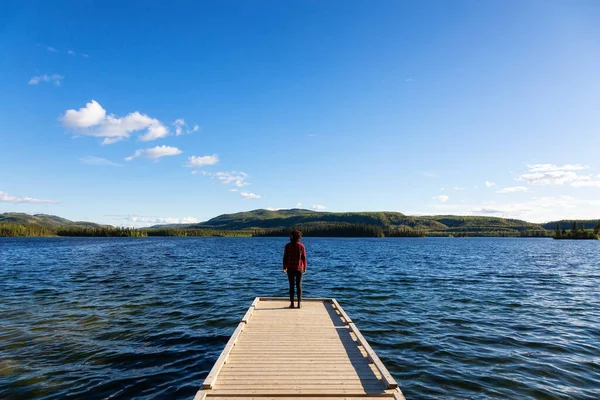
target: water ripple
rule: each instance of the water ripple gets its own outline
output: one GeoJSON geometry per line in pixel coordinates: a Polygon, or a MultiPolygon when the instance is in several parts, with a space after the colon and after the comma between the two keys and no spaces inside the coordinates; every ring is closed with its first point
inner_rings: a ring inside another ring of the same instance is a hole
{"type": "MultiPolygon", "coordinates": [[[[522,239],[306,239],[310,271],[305,277],[305,296],[338,298],[399,382],[408,399],[596,399],[600,398],[600,254],[597,243],[522,239]]],[[[48,238],[44,239],[0,239],[0,383],[0,399],[108,398],[113,399],[191,399],[212,366],[254,296],[287,296],[286,279],[279,269],[284,238],[48,238]]]]}

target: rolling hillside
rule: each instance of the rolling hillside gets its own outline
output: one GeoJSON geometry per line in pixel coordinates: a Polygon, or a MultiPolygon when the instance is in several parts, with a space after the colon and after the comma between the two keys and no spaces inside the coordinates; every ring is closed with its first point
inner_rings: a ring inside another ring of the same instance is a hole
{"type": "MultiPolygon", "coordinates": [[[[318,212],[303,209],[273,210],[258,209],[252,211],[221,215],[199,224],[176,224],[162,225],[136,230],[128,229],[127,232],[120,228],[83,221],[72,221],[56,216],[44,214],[6,213],[0,215],[0,225],[6,232],[19,226],[26,227],[31,236],[60,234],[67,235],[126,235],[131,236],[140,234],[165,235],[199,235],[201,229],[205,234],[234,235],[243,231],[246,235],[255,234],[266,234],[285,235],[288,229],[298,226],[315,236],[321,233],[344,236],[367,229],[374,229],[386,236],[446,236],[450,235],[469,236],[551,236],[558,222],[563,229],[570,229],[573,221],[566,220],[537,224],[521,220],[492,217],[439,215],[433,216],[408,216],[398,212],[318,212]]],[[[576,221],[578,225],[583,222],[586,229],[592,229],[598,221],[592,220],[576,221]]]]}
{"type": "Polygon", "coordinates": [[[97,228],[106,227],[106,225],[102,225],[90,222],[80,221],[73,221],[57,216],[45,214],[37,214],[33,215],[22,213],[4,213],[0,215],[0,224],[7,224],[9,223],[23,225],[30,225],[32,224],[55,229],[59,228],[74,227],[78,227],[97,228]]]}
{"type": "Polygon", "coordinates": [[[520,220],[492,217],[443,215],[439,216],[408,216],[398,212],[349,212],[345,213],[325,212],[317,212],[303,209],[273,210],[258,209],[252,211],[221,215],[199,224],[183,225],[170,225],[161,227],[175,227],[193,229],[213,229],[226,230],[290,228],[296,226],[300,226],[313,228],[343,224],[351,224],[370,225],[386,229],[406,229],[419,230],[429,234],[446,235],[455,233],[500,235],[504,234],[517,235],[526,231],[534,231],[545,232],[541,225],[520,220]]]}

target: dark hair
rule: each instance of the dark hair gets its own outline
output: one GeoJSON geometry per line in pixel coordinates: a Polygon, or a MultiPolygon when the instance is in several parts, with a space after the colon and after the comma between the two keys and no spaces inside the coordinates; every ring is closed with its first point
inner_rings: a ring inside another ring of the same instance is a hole
{"type": "Polygon", "coordinates": [[[290,231],[290,240],[294,242],[298,242],[302,237],[302,232],[296,229],[294,229],[290,231]]]}

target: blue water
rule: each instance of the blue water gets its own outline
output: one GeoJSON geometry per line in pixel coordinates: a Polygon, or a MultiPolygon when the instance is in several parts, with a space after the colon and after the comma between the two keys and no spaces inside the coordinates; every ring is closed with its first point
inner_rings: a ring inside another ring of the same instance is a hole
{"type": "MultiPolygon", "coordinates": [[[[403,389],[407,399],[600,399],[600,242],[489,238],[365,239],[335,239],[305,238],[309,261],[304,287],[306,297],[336,297],[359,327],[403,389]]],[[[279,268],[285,238],[19,238],[0,240],[0,399],[53,399],[74,398],[97,399],[192,399],[243,314],[255,296],[286,296],[288,282],[279,268]]]]}

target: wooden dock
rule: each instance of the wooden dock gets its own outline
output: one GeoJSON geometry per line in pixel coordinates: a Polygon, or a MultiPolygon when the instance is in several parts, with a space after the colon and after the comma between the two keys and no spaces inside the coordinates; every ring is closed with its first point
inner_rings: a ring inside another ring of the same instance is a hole
{"type": "Polygon", "coordinates": [[[193,400],[230,400],[234,399],[279,400],[314,400],[318,399],[337,400],[364,400],[374,398],[406,400],[396,382],[355,325],[335,299],[303,298],[301,309],[288,309],[289,299],[279,298],[257,297],[242,319],[193,400]]]}

